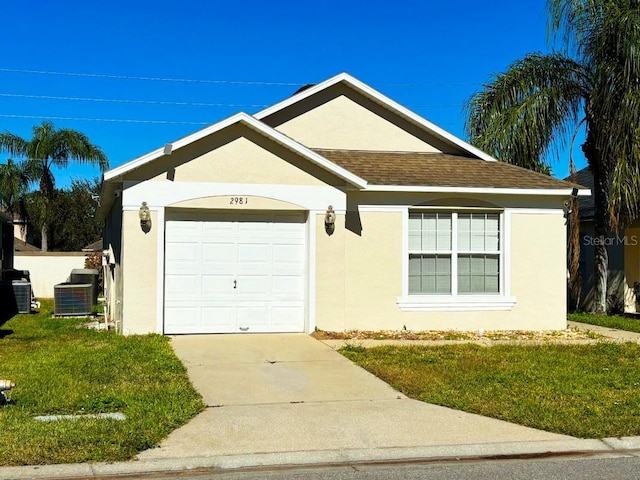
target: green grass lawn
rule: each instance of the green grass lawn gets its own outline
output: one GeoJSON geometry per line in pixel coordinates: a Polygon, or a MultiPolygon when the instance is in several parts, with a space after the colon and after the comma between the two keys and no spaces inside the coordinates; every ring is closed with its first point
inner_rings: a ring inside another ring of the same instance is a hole
{"type": "Polygon", "coordinates": [[[623,330],[640,333],[640,319],[631,318],[622,316],[610,315],[601,315],[585,313],[570,313],[567,317],[568,320],[578,322],[601,326],[623,330]]]}
{"type": "Polygon", "coordinates": [[[551,345],[529,346],[505,345],[486,347],[470,345],[392,347],[386,346],[366,349],[358,346],[347,346],[340,352],[411,398],[508,421],[544,430],[584,438],[596,438],[640,435],[640,345],[631,343],[619,344],[601,342],[593,345],[551,345]]]}
{"type": "Polygon", "coordinates": [[[185,369],[173,353],[168,338],[158,335],[132,336],[126,337],[110,332],[79,328],[86,320],[53,318],[51,302],[45,302],[40,314],[18,315],[0,327],[0,378],[13,380],[18,386],[8,394],[10,402],[0,408],[0,465],[48,464],[93,461],[116,461],[129,459],[142,450],[155,446],[174,429],[184,424],[204,408],[202,399],[189,382],[185,369]],[[126,414],[126,420],[98,419],[64,420],[46,423],[34,420],[34,416],[58,414],[82,414],[120,412],[126,414]]]}

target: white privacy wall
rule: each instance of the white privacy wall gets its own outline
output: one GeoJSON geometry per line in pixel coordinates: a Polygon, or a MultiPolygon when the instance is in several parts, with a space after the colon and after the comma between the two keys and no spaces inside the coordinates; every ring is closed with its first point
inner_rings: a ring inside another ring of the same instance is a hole
{"type": "Polygon", "coordinates": [[[54,298],[54,285],[68,281],[70,274],[73,269],[81,269],[85,268],[85,258],[86,254],[82,252],[16,252],[14,259],[14,268],[20,270],[28,270],[30,274],[32,289],[36,298],[54,298]]]}

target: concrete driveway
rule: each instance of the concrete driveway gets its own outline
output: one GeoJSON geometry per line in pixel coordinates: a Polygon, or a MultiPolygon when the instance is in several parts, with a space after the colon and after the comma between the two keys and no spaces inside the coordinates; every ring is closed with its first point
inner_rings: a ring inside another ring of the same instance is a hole
{"type": "Polygon", "coordinates": [[[175,431],[157,448],[139,454],[141,460],[199,457],[205,456],[285,452],[307,452],[352,449],[379,449],[489,443],[564,440],[571,438],[412,400],[354,364],[323,343],[305,334],[232,335],[175,336],[172,340],[173,348],[186,367],[193,383],[203,396],[208,408],[188,424],[175,431]]]}

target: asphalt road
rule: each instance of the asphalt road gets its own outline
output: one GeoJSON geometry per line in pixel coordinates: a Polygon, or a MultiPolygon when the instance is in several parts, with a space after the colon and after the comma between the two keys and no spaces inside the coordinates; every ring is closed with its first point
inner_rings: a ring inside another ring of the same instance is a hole
{"type": "Polygon", "coordinates": [[[494,480],[498,479],[523,480],[553,479],[558,480],[605,480],[609,479],[622,480],[640,479],[640,456],[617,456],[610,454],[597,457],[564,457],[541,459],[517,460],[494,460],[430,463],[401,463],[370,465],[325,466],[296,468],[285,468],[239,471],[186,472],[169,474],[128,477],[149,480],[185,479],[196,480],[382,480],[416,480],[420,479],[439,480],[494,480]]]}

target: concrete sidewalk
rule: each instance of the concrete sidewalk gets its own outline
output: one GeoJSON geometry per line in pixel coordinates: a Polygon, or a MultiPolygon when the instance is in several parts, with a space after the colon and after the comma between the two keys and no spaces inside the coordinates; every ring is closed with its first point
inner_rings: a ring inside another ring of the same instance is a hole
{"type": "Polygon", "coordinates": [[[244,335],[181,336],[172,338],[172,345],[188,370],[191,380],[204,397],[208,408],[188,424],[175,431],[157,448],[142,452],[134,462],[0,468],[0,479],[97,477],[109,475],[216,468],[224,469],[273,465],[292,465],[420,459],[443,459],[510,456],[555,453],[627,454],[629,450],[640,449],[640,438],[581,440],[411,400],[334,351],[331,347],[304,334],[244,335]]]}
{"type": "Polygon", "coordinates": [[[575,328],[582,331],[590,331],[600,335],[603,335],[607,341],[628,342],[640,342],[640,333],[632,332],[594,325],[571,321],[567,321],[568,328],[575,328]]]}

